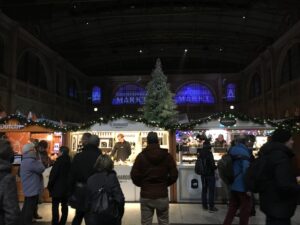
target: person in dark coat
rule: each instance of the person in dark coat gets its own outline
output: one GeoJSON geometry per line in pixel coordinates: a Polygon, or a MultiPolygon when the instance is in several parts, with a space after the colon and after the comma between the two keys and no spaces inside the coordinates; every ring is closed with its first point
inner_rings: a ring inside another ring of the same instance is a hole
{"type": "Polygon", "coordinates": [[[173,157],[168,153],[167,149],[161,149],[159,143],[158,137],[156,132],[149,132],[147,139],[147,147],[140,153],[138,155],[134,163],[130,174],[133,182],[136,186],[141,187],[140,197],[141,209],[141,225],[151,224],[152,222],[154,211],[156,211],[158,222],[161,225],[165,225],[169,224],[169,210],[168,187],[169,186],[175,183],[178,177],[178,171],[173,157]]]}
{"type": "Polygon", "coordinates": [[[114,146],[112,152],[111,151],[111,156],[117,161],[125,161],[131,154],[131,146],[129,142],[128,142],[124,139],[124,135],[120,133],[120,134],[117,135],[118,141],[114,146]]]}
{"type": "Polygon", "coordinates": [[[84,217],[85,205],[85,191],[86,183],[88,179],[94,172],[94,165],[97,159],[101,155],[101,151],[98,147],[100,141],[98,135],[91,135],[88,141],[87,145],[85,145],[81,153],[76,154],[71,164],[71,167],[69,179],[69,190],[71,195],[75,192],[79,192],[81,193],[77,208],[76,209],[75,216],[72,222],[72,225],[80,225],[84,217]]]}
{"type": "Polygon", "coordinates": [[[121,221],[124,211],[124,206],[125,202],[124,195],[121,189],[120,184],[118,180],[116,172],[113,169],[113,162],[108,155],[100,155],[97,160],[95,164],[95,168],[97,172],[87,179],[87,211],[85,217],[86,225],[121,225],[121,221]],[[110,215],[101,214],[97,214],[90,211],[90,205],[92,201],[95,201],[93,194],[98,191],[98,190],[103,187],[109,192],[112,197],[117,203],[119,211],[119,216],[116,218],[110,215]]]}
{"type": "Polygon", "coordinates": [[[260,201],[260,210],[266,214],[266,225],[291,225],[291,218],[294,214],[297,206],[297,197],[300,193],[300,185],[297,184],[296,175],[293,170],[291,161],[295,154],[292,151],[293,143],[293,139],[290,131],[278,129],[274,131],[271,137],[271,141],[262,146],[260,153],[260,157],[267,157],[267,164],[266,169],[269,175],[269,182],[266,182],[266,191],[259,193],[260,201]]]}
{"type": "Polygon", "coordinates": [[[18,202],[16,181],[15,178],[11,173],[12,168],[11,164],[14,158],[14,154],[11,146],[9,142],[5,140],[0,139],[0,225],[19,225],[20,210],[18,202]]]}
{"type": "Polygon", "coordinates": [[[68,214],[68,177],[70,170],[71,162],[69,154],[69,148],[65,146],[60,146],[58,157],[52,168],[49,176],[48,189],[52,198],[52,225],[65,225],[67,220],[68,214]],[[61,204],[61,217],[59,220],[59,204],[61,204]]]}
{"type": "Polygon", "coordinates": [[[214,201],[215,195],[215,183],[216,185],[215,170],[217,169],[212,152],[211,151],[211,145],[209,139],[206,139],[203,144],[203,148],[199,151],[199,156],[197,157],[202,159],[205,164],[205,175],[201,175],[202,189],[202,206],[204,210],[209,210],[209,212],[214,212],[218,210],[215,206],[214,201]],[[209,196],[209,201],[207,201],[207,192],[209,196]]]}

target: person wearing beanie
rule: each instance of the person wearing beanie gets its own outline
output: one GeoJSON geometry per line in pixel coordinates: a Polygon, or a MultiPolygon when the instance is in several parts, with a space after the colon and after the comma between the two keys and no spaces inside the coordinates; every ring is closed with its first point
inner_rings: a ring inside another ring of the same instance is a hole
{"type": "Polygon", "coordinates": [[[178,177],[178,171],[173,157],[168,153],[167,149],[160,148],[158,136],[156,132],[149,132],[147,139],[147,147],[137,156],[132,168],[130,175],[133,182],[136,186],[141,187],[140,197],[141,211],[141,224],[143,225],[152,224],[154,211],[156,211],[158,224],[165,225],[169,225],[169,210],[168,187],[169,186],[175,183],[178,177]]]}
{"type": "Polygon", "coordinates": [[[294,214],[297,206],[297,197],[300,193],[300,185],[297,184],[296,175],[293,170],[292,165],[292,158],[295,156],[292,150],[294,141],[290,130],[278,129],[273,132],[273,133],[269,142],[262,146],[259,153],[260,157],[265,157],[265,162],[267,162],[264,168],[268,176],[268,181],[265,185],[265,191],[259,194],[261,211],[266,214],[266,225],[291,225],[291,218],[294,214]]]}
{"type": "Polygon", "coordinates": [[[20,211],[18,202],[17,189],[15,177],[10,173],[12,168],[11,164],[14,158],[14,154],[11,146],[8,140],[0,139],[0,225],[19,225],[19,221],[20,211]]]}
{"type": "Polygon", "coordinates": [[[39,198],[39,194],[41,193],[43,185],[42,180],[42,173],[44,172],[45,168],[42,162],[37,159],[37,154],[34,143],[28,143],[23,146],[22,151],[23,156],[20,167],[20,174],[23,191],[25,197],[23,206],[21,214],[21,225],[31,225],[33,218],[38,202],[39,198]]]}

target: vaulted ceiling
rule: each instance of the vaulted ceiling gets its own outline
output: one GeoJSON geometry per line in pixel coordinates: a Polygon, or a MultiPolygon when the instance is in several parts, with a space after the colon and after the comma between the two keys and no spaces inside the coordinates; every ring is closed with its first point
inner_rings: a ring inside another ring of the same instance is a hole
{"type": "Polygon", "coordinates": [[[46,0],[3,0],[0,4],[2,12],[18,22],[26,29],[48,46],[56,51],[84,73],[90,76],[119,75],[139,75],[150,74],[157,57],[161,58],[165,74],[220,72],[239,72],[252,62],[256,57],[296,23],[300,18],[300,0],[170,0],[46,0]]]}

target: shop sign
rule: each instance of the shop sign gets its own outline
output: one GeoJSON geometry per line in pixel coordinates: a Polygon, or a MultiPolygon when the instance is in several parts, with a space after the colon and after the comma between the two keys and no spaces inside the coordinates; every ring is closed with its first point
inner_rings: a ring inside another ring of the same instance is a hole
{"type": "Polygon", "coordinates": [[[121,128],[128,127],[128,122],[112,122],[111,125],[112,127],[117,128],[121,128]]]}
{"type": "Polygon", "coordinates": [[[226,117],[228,118],[224,117],[226,118],[221,118],[220,120],[220,124],[227,127],[230,126],[232,126],[236,124],[236,119],[234,118],[230,118],[226,117]]]}
{"type": "Polygon", "coordinates": [[[16,130],[24,128],[24,125],[17,125],[5,124],[1,124],[0,126],[0,130],[16,130]]]}

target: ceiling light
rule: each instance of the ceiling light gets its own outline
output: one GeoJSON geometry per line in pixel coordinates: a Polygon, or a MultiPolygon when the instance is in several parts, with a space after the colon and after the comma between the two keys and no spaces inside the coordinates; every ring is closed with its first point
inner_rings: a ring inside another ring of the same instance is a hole
{"type": "Polygon", "coordinates": [[[188,52],[188,49],[185,49],[184,51],[185,53],[188,52]]]}
{"type": "Polygon", "coordinates": [[[234,109],[234,105],[230,105],[230,109],[233,110],[234,109]]]}
{"type": "Polygon", "coordinates": [[[96,107],[94,107],[94,112],[97,112],[98,110],[98,108],[96,107]]]}
{"type": "Polygon", "coordinates": [[[86,22],[86,25],[89,25],[89,22],[86,22]]]}
{"type": "Polygon", "coordinates": [[[139,53],[143,53],[142,48],[141,50],[140,48],[139,53]]]}
{"type": "Polygon", "coordinates": [[[246,16],[241,17],[244,19],[246,19],[246,16]]]}
{"type": "Polygon", "coordinates": [[[223,48],[219,48],[219,51],[222,52],[223,50],[223,48]]]}

